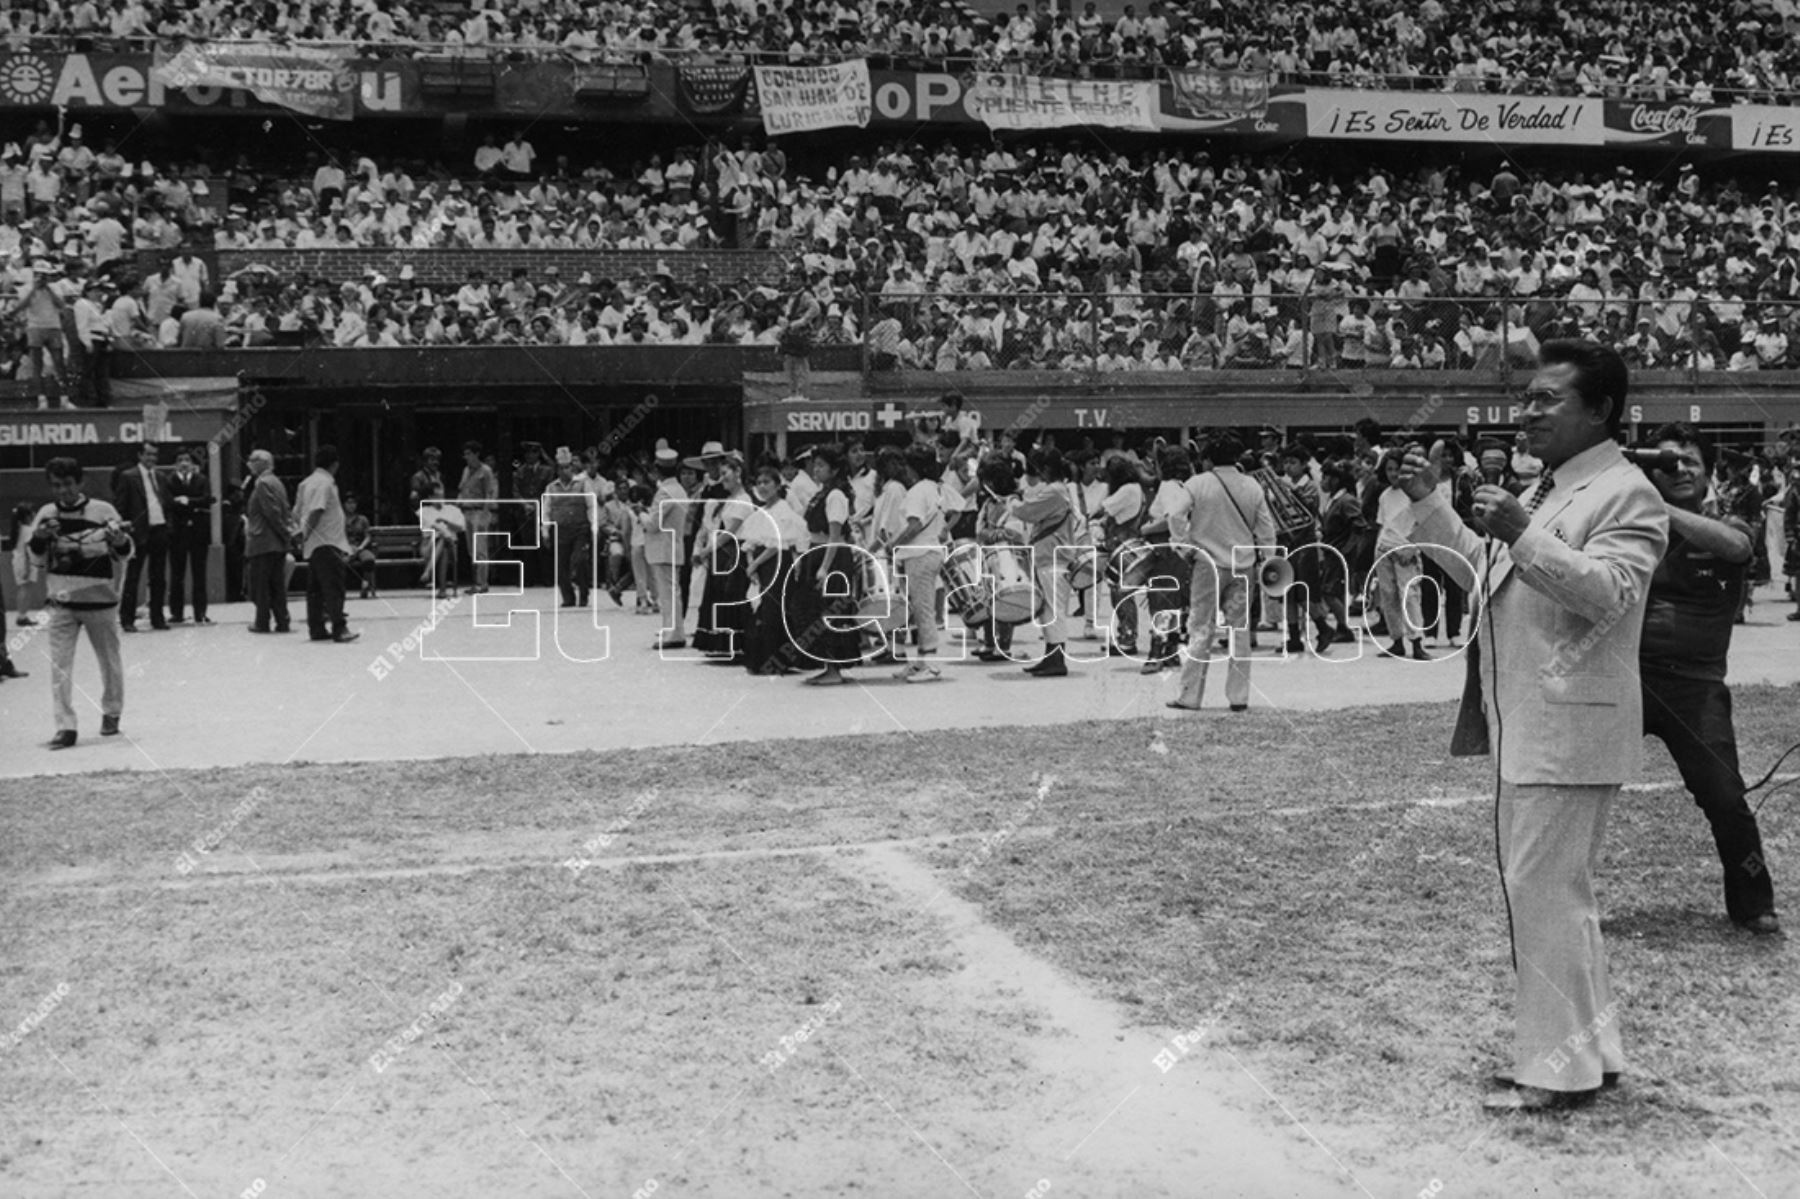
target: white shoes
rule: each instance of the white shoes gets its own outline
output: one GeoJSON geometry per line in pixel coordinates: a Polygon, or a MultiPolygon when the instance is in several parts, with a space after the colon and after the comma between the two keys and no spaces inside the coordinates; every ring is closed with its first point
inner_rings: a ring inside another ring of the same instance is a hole
{"type": "Polygon", "coordinates": [[[940,667],[918,659],[910,662],[901,670],[895,673],[892,677],[907,683],[924,683],[938,681],[942,678],[940,667]]]}

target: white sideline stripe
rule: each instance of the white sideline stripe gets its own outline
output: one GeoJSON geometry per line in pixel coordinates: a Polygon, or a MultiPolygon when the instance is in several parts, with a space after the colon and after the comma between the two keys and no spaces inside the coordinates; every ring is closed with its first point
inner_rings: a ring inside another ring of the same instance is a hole
{"type": "MultiPolygon", "coordinates": [[[[1332,810],[1343,811],[1375,811],[1399,807],[1434,807],[1451,808],[1493,800],[1493,792],[1477,793],[1393,801],[1372,801],[1352,804],[1296,806],[1268,809],[1266,814],[1276,816],[1309,816],[1332,810]]],[[[1671,789],[1681,789],[1685,786],[1679,778],[1623,784],[1620,790],[1625,793],[1642,794],[1671,789]]],[[[1773,776],[1767,785],[1783,784],[1800,779],[1800,773],[1785,773],[1773,776]]]]}
{"type": "MultiPolygon", "coordinates": [[[[170,879],[160,865],[155,872],[132,875],[83,867],[59,872],[61,877],[13,880],[17,888],[32,890],[81,890],[89,894],[143,888],[174,889],[228,885],[248,879],[279,877],[285,881],[326,883],[356,879],[426,877],[524,869],[557,868],[577,832],[545,834],[543,855],[513,853],[494,857],[465,856],[419,866],[373,866],[346,859],[335,865],[331,855],[296,855],[299,861],[263,858],[258,869],[217,868],[170,879]]],[[[914,838],[596,858],[587,865],[602,869],[856,853],[894,848],[931,848],[988,838],[992,828],[955,833],[943,832],[914,838]]],[[[1303,817],[1331,810],[1371,811],[1416,807],[1451,809],[1492,800],[1491,793],[1336,805],[1321,805],[1267,809],[1269,816],[1303,817]]],[[[1046,838],[1056,835],[1063,826],[1058,824],[1023,825],[1013,830],[1011,836],[1046,838]]],[[[1627,784],[1621,789],[1634,793],[1647,793],[1681,786],[1679,780],[1627,784]]],[[[1140,820],[1083,823],[1086,830],[1140,824],[1140,820]]],[[[1243,815],[1236,813],[1193,813],[1202,820],[1222,820],[1243,815]]],[[[1775,775],[1770,784],[1800,780],[1800,772],[1775,775]]]]}

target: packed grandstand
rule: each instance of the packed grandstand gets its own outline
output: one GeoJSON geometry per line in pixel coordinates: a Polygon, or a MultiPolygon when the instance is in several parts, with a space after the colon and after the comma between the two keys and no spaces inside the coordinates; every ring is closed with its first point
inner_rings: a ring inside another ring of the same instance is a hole
{"type": "Polygon", "coordinates": [[[377,55],[559,53],[584,61],[662,56],[701,62],[811,62],[863,57],[925,69],[1014,67],[1044,75],[1086,78],[1147,78],[1163,67],[1199,66],[1267,72],[1282,82],[1349,87],[1422,87],[1515,94],[1622,95],[1658,100],[1784,102],[1790,95],[1796,62],[1793,1],[1636,5],[1613,0],[1456,3],[1250,3],[1111,5],[1028,5],[979,12],[965,3],[908,4],[879,0],[770,4],[740,0],[703,4],[552,1],[514,7],[496,4],[262,3],[145,4],[139,0],[11,7],[0,17],[8,43],[25,48],[75,39],[104,46],[201,39],[352,46],[377,55]]]}

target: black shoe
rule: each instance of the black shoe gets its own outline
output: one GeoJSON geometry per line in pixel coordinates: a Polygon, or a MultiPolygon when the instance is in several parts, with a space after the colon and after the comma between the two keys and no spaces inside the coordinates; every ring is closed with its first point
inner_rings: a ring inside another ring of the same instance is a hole
{"type": "Polygon", "coordinates": [[[1378,653],[1378,657],[1398,659],[1405,659],[1407,655],[1404,645],[1395,641],[1392,645],[1381,648],[1378,653]]]}
{"type": "Polygon", "coordinates": [[[249,632],[255,634],[270,634],[274,631],[269,628],[252,625],[247,627],[249,632]]]}
{"type": "Polygon", "coordinates": [[[29,677],[29,673],[20,671],[10,659],[0,661],[0,679],[19,679],[29,677]]]}
{"type": "Polygon", "coordinates": [[[1246,712],[1249,708],[1249,704],[1230,704],[1229,708],[1231,712],[1238,713],[1246,712]]]}
{"type": "Polygon", "coordinates": [[[1758,936],[1784,936],[1777,915],[1771,912],[1742,921],[1734,921],[1737,927],[1758,936]]]}
{"type": "Polygon", "coordinates": [[[212,625],[215,623],[211,618],[204,615],[197,615],[194,619],[195,625],[212,625]]]}
{"type": "Polygon", "coordinates": [[[1348,628],[1340,628],[1333,633],[1331,639],[1333,643],[1357,644],[1358,637],[1348,628]]]}
{"type": "Polygon", "coordinates": [[[1416,661],[1430,661],[1435,660],[1433,656],[1426,653],[1421,642],[1415,641],[1411,653],[1411,658],[1416,661]]]}
{"type": "Polygon", "coordinates": [[[77,732],[73,730],[58,731],[49,743],[49,748],[54,751],[73,747],[77,741],[77,732]]]}
{"type": "Polygon", "coordinates": [[[277,634],[288,634],[292,632],[291,626],[287,625],[283,625],[274,627],[273,632],[277,634]]]}
{"type": "MultiPolygon", "coordinates": [[[[1504,1088],[1517,1088],[1519,1085],[1511,1071],[1503,1069],[1494,1072],[1490,1077],[1490,1081],[1496,1086],[1504,1088]]],[[[1612,1071],[1603,1072],[1600,1090],[1609,1091],[1617,1088],[1620,1076],[1618,1072],[1612,1071]]]]}
{"type": "Polygon", "coordinates": [[[997,663],[1007,661],[1007,656],[995,650],[983,649],[976,654],[977,660],[986,663],[997,663]]]}
{"type": "Polygon", "coordinates": [[[317,642],[324,642],[333,640],[330,634],[318,633],[320,634],[309,633],[308,641],[317,642]]]}
{"type": "Polygon", "coordinates": [[[169,616],[167,623],[169,625],[177,625],[187,623],[184,616],[177,614],[169,616]]]}
{"type": "Polygon", "coordinates": [[[166,621],[154,621],[150,624],[153,631],[168,631],[171,625],[166,621]]]}
{"type": "Polygon", "coordinates": [[[1313,648],[1316,655],[1322,657],[1327,656],[1331,647],[1335,642],[1329,634],[1321,634],[1317,640],[1313,648]]]}
{"type": "Polygon", "coordinates": [[[333,636],[331,640],[336,643],[343,644],[351,643],[357,641],[360,636],[359,632],[346,630],[333,636]]]}
{"type": "Polygon", "coordinates": [[[1285,649],[1287,653],[1297,655],[1305,654],[1306,646],[1301,640],[1290,640],[1285,645],[1285,649]]]}
{"type": "Polygon", "coordinates": [[[114,736],[120,734],[120,717],[116,715],[102,717],[100,733],[103,736],[114,736]]]}
{"type": "Polygon", "coordinates": [[[122,623],[121,628],[122,632],[129,633],[135,633],[139,632],[139,627],[134,623],[122,623]]]}
{"type": "Polygon", "coordinates": [[[1038,677],[1059,677],[1066,676],[1068,672],[1062,648],[1057,646],[1051,648],[1039,661],[1025,668],[1025,672],[1038,677]]]}
{"type": "Polygon", "coordinates": [[[1527,1086],[1519,1086],[1487,1097],[1483,1102],[1483,1108],[1491,1114],[1500,1115],[1519,1113],[1530,1114],[1574,1110],[1591,1106],[1598,1094],[1598,1089],[1572,1092],[1553,1091],[1527,1086]]]}

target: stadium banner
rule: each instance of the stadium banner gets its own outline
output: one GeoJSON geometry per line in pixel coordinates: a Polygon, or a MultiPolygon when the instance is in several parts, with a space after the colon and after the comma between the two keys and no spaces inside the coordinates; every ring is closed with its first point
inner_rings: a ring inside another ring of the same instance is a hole
{"type": "Polygon", "coordinates": [[[1270,76],[1268,72],[1198,68],[1170,69],[1169,77],[1176,114],[1197,118],[1220,117],[1232,118],[1261,117],[1266,113],[1270,97],[1270,76]]]}
{"type": "Polygon", "coordinates": [[[1418,93],[1314,89],[1307,91],[1308,136],[1316,138],[1419,142],[1482,142],[1572,146],[1605,144],[1603,101],[1591,98],[1502,96],[1458,93],[1418,93]]]}
{"type": "Polygon", "coordinates": [[[1781,153],[1800,153],[1800,108],[1756,105],[1744,105],[1730,107],[1731,130],[1731,145],[1734,150],[1781,153]]]}
{"type": "Polygon", "coordinates": [[[1158,109],[1158,86],[1155,82],[1070,80],[990,72],[977,73],[964,101],[968,112],[990,128],[1016,130],[1090,126],[1154,131],[1158,109]]]}
{"type": "Polygon", "coordinates": [[[756,94],[751,86],[752,68],[744,65],[684,65],[677,66],[678,92],[683,110],[698,115],[735,114],[752,110],[755,106],[756,94]]]}
{"type": "Polygon", "coordinates": [[[812,67],[754,67],[756,84],[765,133],[775,135],[846,126],[867,127],[871,118],[871,81],[867,59],[858,59],[833,65],[812,67]]]}
{"type": "Polygon", "coordinates": [[[1606,100],[1604,107],[1607,143],[1611,145],[1676,149],[1689,146],[1729,150],[1732,143],[1731,106],[1704,106],[1692,103],[1619,100],[1606,100]]]}
{"type": "MultiPolygon", "coordinates": [[[[208,83],[172,87],[156,72],[154,59],[148,54],[96,53],[51,54],[13,52],[0,54],[0,108],[69,108],[74,109],[143,107],[176,111],[233,111],[277,113],[285,110],[240,89],[208,83]]],[[[359,115],[421,111],[418,67],[415,63],[393,60],[356,63],[354,102],[359,115]]]]}
{"type": "Polygon", "coordinates": [[[355,116],[358,82],[348,54],[330,49],[267,45],[200,43],[187,43],[172,56],[159,48],[152,74],[166,87],[180,89],[206,85],[246,91],[264,101],[314,118],[348,121],[355,116]]]}

